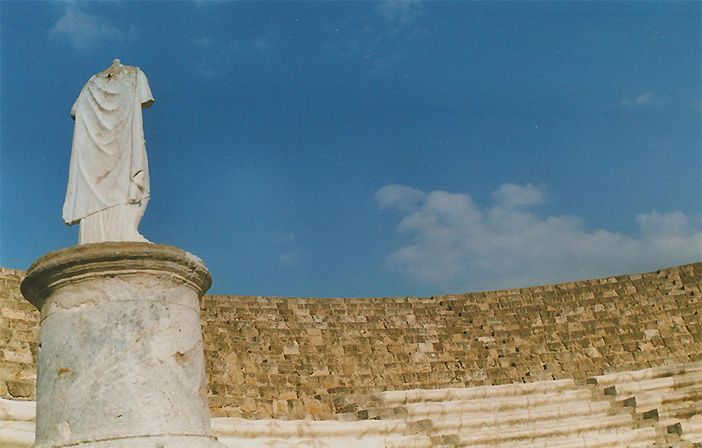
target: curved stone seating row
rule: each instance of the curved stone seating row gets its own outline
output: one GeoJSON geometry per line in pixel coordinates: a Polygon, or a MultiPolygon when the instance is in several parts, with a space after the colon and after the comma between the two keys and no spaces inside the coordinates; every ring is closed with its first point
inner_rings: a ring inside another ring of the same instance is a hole
{"type": "MultiPolygon", "coordinates": [[[[472,447],[512,448],[521,447],[575,448],[644,447],[660,446],[686,448],[702,442],[702,404],[700,397],[702,378],[696,365],[622,373],[615,380],[589,381],[597,387],[578,384],[569,379],[522,384],[422,390],[390,391],[372,395],[367,401],[375,406],[362,411],[375,420],[337,421],[329,420],[250,420],[230,417],[212,418],[213,431],[225,445],[233,447],[314,448],[339,447],[377,448],[472,447]],[[629,403],[655,403],[656,416],[647,418],[633,406],[625,406],[628,400],[618,400],[620,391],[635,391],[629,403]],[[611,387],[617,394],[606,399],[603,391],[611,387]]],[[[35,403],[0,399],[0,447],[29,448],[33,442],[35,403]]]]}
{"type": "Polygon", "coordinates": [[[609,395],[617,405],[632,408],[635,414],[645,421],[655,421],[658,428],[666,428],[668,433],[678,435],[681,442],[702,443],[702,362],[673,366],[659,367],[590,378],[587,382],[598,386],[605,395],[609,395]]]}
{"type": "MultiPolygon", "coordinates": [[[[547,446],[551,443],[570,444],[581,447],[587,446],[587,437],[582,437],[583,433],[595,434],[598,436],[605,435],[609,432],[619,432],[623,430],[631,430],[633,422],[631,415],[615,415],[597,414],[595,415],[582,415],[545,421],[528,421],[521,423],[488,427],[479,431],[462,431],[458,433],[461,443],[457,446],[473,446],[477,444],[492,444],[492,446],[503,446],[507,443],[516,443],[522,446],[531,446],[539,443],[547,446]]],[[[656,439],[648,439],[649,444],[656,439]]]]}
{"type": "Polygon", "coordinates": [[[684,374],[684,373],[697,372],[702,371],[702,362],[697,362],[693,363],[675,365],[655,367],[627,372],[620,372],[596,376],[587,379],[587,384],[592,384],[600,386],[610,386],[618,384],[637,382],[645,380],[684,374]]]}
{"type": "Polygon", "coordinates": [[[0,447],[5,448],[28,448],[33,446],[34,442],[35,426],[34,421],[36,410],[36,402],[32,401],[19,401],[0,398],[0,447]]]}
{"type": "MultiPolygon", "coordinates": [[[[352,422],[320,421],[252,420],[232,418],[213,418],[211,422],[214,433],[224,445],[234,448],[259,447],[278,448],[336,448],[340,447],[377,448],[428,448],[432,446],[430,436],[411,429],[404,421],[356,421],[352,422]]],[[[33,448],[35,427],[33,411],[36,402],[22,402],[0,399],[0,448],[33,448]]]]}
{"type": "Polygon", "coordinates": [[[702,413],[684,420],[675,425],[667,427],[669,432],[679,434],[681,438],[695,444],[698,446],[702,446],[702,413]]]}
{"type": "Polygon", "coordinates": [[[605,388],[604,391],[605,395],[615,395],[621,397],[628,395],[634,395],[641,392],[656,390],[676,390],[696,385],[702,384],[702,371],[694,371],[692,372],[687,372],[670,376],[616,384],[605,388]]]}
{"type": "Polygon", "coordinates": [[[535,409],[528,408],[511,410],[510,412],[490,412],[483,414],[456,415],[451,417],[436,416],[432,419],[433,429],[443,432],[451,430],[461,432],[468,429],[472,431],[477,428],[490,427],[508,427],[512,428],[524,424],[542,425],[544,422],[559,421],[566,419],[579,420],[592,417],[597,418],[607,418],[612,406],[606,401],[595,402],[573,403],[566,406],[545,406],[535,409]]]}
{"type": "MultiPolygon", "coordinates": [[[[655,428],[651,427],[635,429],[626,428],[612,429],[606,432],[583,432],[576,435],[571,435],[561,440],[552,437],[540,438],[534,438],[527,440],[520,440],[504,443],[498,445],[492,444],[470,445],[473,448],[495,448],[496,445],[502,448],[603,448],[619,447],[638,448],[651,448],[653,441],[657,439],[657,433],[655,428]]],[[[665,446],[675,446],[671,444],[665,446]]]]}
{"type": "Polygon", "coordinates": [[[401,416],[410,428],[423,423],[425,433],[431,436],[436,446],[497,447],[560,447],[564,448],[621,446],[648,447],[662,437],[653,426],[639,428],[633,415],[621,407],[613,407],[609,400],[604,400],[587,387],[567,379],[532,383],[429,390],[390,391],[375,395],[374,401],[384,412],[374,412],[373,408],[363,411],[369,415],[380,414],[401,416]]]}
{"type": "Polygon", "coordinates": [[[624,406],[634,407],[637,413],[643,413],[655,409],[664,403],[677,403],[691,400],[698,401],[702,401],[702,384],[690,386],[681,390],[675,390],[669,391],[663,394],[655,390],[647,392],[638,393],[633,396],[621,400],[624,406]]]}
{"type": "Polygon", "coordinates": [[[412,436],[402,437],[372,438],[363,439],[355,438],[331,437],[320,439],[312,437],[306,437],[279,439],[269,438],[261,440],[240,439],[242,438],[222,436],[218,438],[221,443],[230,448],[336,448],[344,447],[361,448],[430,448],[434,446],[429,438],[412,436]]]}
{"type": "MultiPolygon", "coordinates": [[[[554,393],[553,389],[562,386],[556,385],[531,387],[534,395],[548,398],[529,402],[519,401],[519,407],[509,407],[495,411],[488,407],[484,410],[462,413],[461,400],[450,400],[446,403],[451,411],[436,414],[423,419],[411,410],[403,419],[352,421],[250,420],[235,418],[212,418],[212,427],[221,442],[230,447],[317,448],[336,447],[401,448],[478,446],[503,447],[540,447],[563,448],[621,446],[639,447],[650,446],[660,438],[654,427],[636,428],[633,416],[625,412],[612,413],[611,402],[597,399],[590,390],[574,385],[569,389],[554,393]]],[[[0,447],[29,448],[33,442],[33,402],[12,402],[5,400],[0,403],[4,412],[0,421],[0,447]]],[[[498,397],[484,397],[485,402],[519,400],[525,397],[498,393],[498,397]]],[[[475,396],[467,391],[463,394],[443,391],[451,397],[458,395],[475,396]]],[[[417,400],[422,391],[413,391],[412,396],[417,400]]],[[[403,406],[415,406],[424,404],[416,401],[403,406]]],[[[665,446],[684,446],[669,444],[665,446]]]]}
{"type": "MultiPolygon", "coordinates": [[[[403,407],[408,418],[427,418],[432,416],[449,415],[467,415],[473,418],[472,414],[487,414],[499,412],[506,413],[516,410],[535,409],[539,406],[549,406],[567,409],[584,405],[590,405],[591,392],[585,389],[576,389],[558,392],[512,397],[508,399],[483,399],[437,402],[426,402],[410,403],[403,407]]],[[[610,407],[609,402],[605,402],[606,406],[610,407]]]]}
{"type": "Polygon", "coordinates": [[[34,446],[35,430],[34,422],[10,421],[0,420],[0,447],[7,448],[30,448],[34,446]]]}
{"type": "Polygon", "coordinates": [[[686,419],[694,417],[698,415],[702,415],[702,403],[689,401],[679,404],[665,405],[657,409],[658,418],[675,419],[686,419]]]}
{"type": "Polygon", "coordinates": [[[222,417],[211,419],[212,427],[215,432],[226,436],[235,434],[240,437],[253,439],[271,436],[281,438],[305,435],[315,435],[321,437],[350,437],[358,435],[377,436],[383,436],[395,434],[402,434],[408,431],[408,426],[403,420],[388,420],[384,421],[376,420],[363,421],[360,425],[355,422],[296,420],[250,420],[237,418],[222,417]]]}
{"type": "Polygon", "coordinates": [[[435,401],[445,401],[487,399],[505,397],[509,398],[519,396],[567,390],[573,388],[575,383],[571,378],[562,380],[544,381],[529,383],[510,384],[494,386],[480,386],[464,388],[422,389],[391,391],[383,392],[377,395],[384,404],[400,404],[435,401]]]}
{"type": "Polygon", "coordinates": [[[0,420],[13,421],[33,421],[36,413],[36,401],[24,401],[4,399],[0,397],[0,420]]]}
{"type": "Polygon", "coordinates": [[[413,433],[403,421],[368,421],[340,422],[336,421],[264,420],[253,421],[235,418],[212,418],[213,430],[221,442],[233,448],[245,447],[298,448],[370,447],[405,448],[423,448],[432,446],[431,439],[426,435],[413,433]]]}
{"type": "MultiPolygon", "coordinates": [[[[241,448],[245,447],[300,448],[335,448],[339,447],[398,448],[420,448],[442,446],[469,446],[473,448],[494,448],[498,446],[504,448],[528,447],[537,448],[575,448],[616,447],[625,446],[633,448],[653,446],[652,442],[656,437],[655,428],[627,429],[614,429],[606,433],[598,432],[586,432],[559,439],[555,437],[519,439],[508,442],[501,440],[497,443],[479,444],[470,443],[466,445],[456,438],[446,438],[449,443],[441,444],[426,435],[368,435],[362,428],[369,422],[348,422],[357,428],[357,434],[351,434],[348,429],[339,431],[345,435],[331,435],[328,430],[318,434],[312,428],[322,422],[312,422],[307,431],[297,434],[288,430],[276,432],[264,433],[266,423],[279,428],[287,426],[291,429],[300,427],[296,421],[257,421],[263,432],[253,438],[250,430],[245,437],[237,433],[235,428],[250,426],[251,421],[229,418],[213,419],[213,426],[220,441],[227,446],[241,448]],[[229,429],[220,427],[224,423],[229,429]]],[[[4,448],[29,448],[33,446],[34,426],[33,422],[12,422],[0,421],[0,445],[4,448]]],[[[666,444],[665,446],[686,446],[675,444],[666,444]]],[[[698,425],[702,433],[702,422],[698,425]]]]}
{"type": "Polygon", "coordinates": [[[405,418],[416,419],[439,415],[452,415],[487,414],[497,412],[507,413],[511,410],[534,409],[541,404],[556,405],[590,397],[589,390],[573,390],[574,384],[573,380],[564,380],[494,386],[482,386],[466,388],[452,388],[440,389],[389,391],[371,395],[370,401],[374,406],[356,412],[355,417],[364,420],[372,419],[405,418]]]}

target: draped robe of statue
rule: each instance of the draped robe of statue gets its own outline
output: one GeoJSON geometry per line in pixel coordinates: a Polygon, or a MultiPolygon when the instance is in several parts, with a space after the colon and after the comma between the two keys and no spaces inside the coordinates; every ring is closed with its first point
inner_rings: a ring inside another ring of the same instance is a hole
{"type": "Polygon", "coordinates": [[[111,67],[91,77],[85,85],[71,110],[71,114],[75,121],[67,190],[63,210],[63,219],[68,224],[79,224],[79,244],[108,241],[147,241],[137,230],[150,196],[149,177],[142,118],[142,107],[146,108],[154,102],[145,74],[138,67],[124,66],[116,59],[111,67]]]}

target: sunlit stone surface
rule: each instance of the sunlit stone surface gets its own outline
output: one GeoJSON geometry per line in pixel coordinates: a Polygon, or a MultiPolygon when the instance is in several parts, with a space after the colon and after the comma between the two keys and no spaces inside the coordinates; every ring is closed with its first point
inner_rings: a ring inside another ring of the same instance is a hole
{"type": "Polygon", "coordinates": [[[41,347],[38,358],[36,444],[38,448],[67,446],[94,447],[219,447],[211,431],[207,402],[205,373],[199,315],[199,299],[210,286],[210,275],[199,259],[174,247],[141,243],[101,243],[77,246],[48,254],[33,264],[22,284],[22,292],[41,312],[41,347]]]}
{"type": "Polygon", "coordinates": [[[79,232],[79,244],[109,241],[147,241],[138,231],[138,226],[146,207],[150,194],[148,166],[145,145],[142,115],[142,107],[149,107],[154,101],[146,76],[139,68],[123,65],[116,58],[109,68],[92,76],[86,83],[71,110],[71,114],[75,120],[68,184],[63,210],[63,219],[68,224],[80,223],[79,232]]]}

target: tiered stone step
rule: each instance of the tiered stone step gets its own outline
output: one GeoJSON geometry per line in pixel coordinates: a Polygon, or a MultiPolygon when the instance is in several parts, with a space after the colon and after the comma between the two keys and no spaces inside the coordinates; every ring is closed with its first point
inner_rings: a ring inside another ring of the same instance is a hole
{"type": "Polygon", "coordinates": [[[682,402],[664,404],[651,411],[644,414],[645,418],[665,420],[687,419],[702,414],[702,402],[688,401],[680,401],[682,402]]]}
{"type": "Polygon", "coordinates": [[[625,427],[602,432],[594,431],[587,431],[577,434],[571,434],[560,439],[552,436],[542,437],[533,437],[526,439],[518,439],[508,442],[502,441],[498,443],[476,444],[468,444],[472,448],[494,448],[498,446],[502,448],[601,448],[611,447],[646,448],[659,445],[654,445],[658,437],[656,429],[652,427],[633,429],[625,427]]]}
{"type": "Polygon", "coordinates": [[[639,428],[632,414],[621,407],[613,407],[609,400],[599,398],[588,388],[576,385],[572,379],[499,386],[489,386],[455,389],[394,391],[381,393],[375,398],[382,412],[372,409],[362,411],[364,415],[380,414],[399,416],[411,427],[423,424],[425,433],[430,434],[436,446],[505,447],[560,447],[564,448],[608,446],[650,447],[661,437],[653,426],[639,428]]]}
{"type": "Polygon", "coordinates": [[[663,396],[658,390],[646,392],[642,392],[622,400],[618,397],[622,401],[622,405],[634,408],[636,412],[641,414],[658,408],[664,403],[668,404],[673,403],[677,403],[691,401],[697,402],[702,401],[702,384],[688,387],[682,390],[676,390],[668,392],[663,396]]]}
{"type": "Polygon", "coordinates": [[[646,380],[673,376],[687,373],[702,372],[702,362],[694,362],[696,363],[680,364],[676,365],[655,367],[633,371],[619,372],[591,377],[587,379],[587,383],[603,387],[639,382],[646,380]]]}
{"type": "Polygon", "coordinates": [[[660,367],[600,376],[588,379],[588,383],[596,385],[617,404],[632,408],[635,414],[644,421],[654,421],[659,429],[665,427],[668,434],[678,434],[681,443],[702,443],[702,424],[698,424],[702,419],[702,362],[674,366],[660,367]]]}
{"type": "Polygon", "coordinates": [[[391,391],[383,392],[377,395],[381,402],[387,405],[398,405],[412,403],[441,402],[461,400],[468,400],[502,398],[512,398],[517,396],[538,395],[553,392],[559,392],[573,389],[576,383],[571,379],[562,379],[564,380],[545,381],[530,383],[509,384],[494,386],[481,386],[464,388],[422,389],[391,391]]]}
{"type": "MultiPolygon", "coordinates": [[[[686,419],[662,417],[658,420],[638,418],[631,409],[614,400],[605,399],[597,391],[577,384],[570,379],[526,384],[433,390],[417,390],[385,392],[373,398],[382,412],[370,408],[362,412],[392,415],[396,417],[382,420],[349,421],[249,420],[234,418],[212,418],[212,427],[221,442],[230,447],[317,448],[326,447],[383,448],[474,447],[529,448],[660,447],[690,448],[702,441],[702,419],[699,414],[686,419]]],[[[0,422],[0,447],[28,448],[32,445],[33,427],[33,403],[25,405],[16,402],[0,403],[0,415],[13,421],[0,422]]]]}
{"type": "Polygon", "coordinates": [[[607,413],[611,408],[611,403],[605,400],[597,402],[590,401],[591,393],[587,390],[570,390],[561,392],[550,393],[534,396],[517,396],[510,399],[481,399],[439,402],[410,403],[403,407],[406,419],[423,419],[441,416],[447,417],[456,416],[472,419],[486,415],[490,418],[504,418],[508,419],[512,416],[523,416],[528,415],[529,419],[547,418],[565,415],[572,415],[602,412],[607,413]],[[526,414],[525,410],[530,410],[526,414]]]}
{"type": "Polygon", "coordinates": [[[36,405],[34,401],[19,401],[0,398],[0,447],[5,448],[28,448],[34,445],[35,431],[35,426],[34,421],[36,405]]]}
{"type": "Polygon", "coordinates": [[[635,396],[637,393],[656,390],[657,392],[678,390],[702,384],[702,371],[694,371],[663,377],[655,378],[616,384],[605,388],[603,392],[607,395],[616,395],[620,397],[631,396],[635,396]]]}
{"type": "MultiPolygon", "coordinates": [[[[527,421],[506,426],[498,425],[485,427],[480,430],[462,431],[458,433],[461,443],[457,446],[473,446],[477,444],[486,444],[494,446],[504,446],[507,442],[523,446],[532,446],[537,443],[545,446],[556,443],[582,447],[588,446],[587,441],[588,437],[582,434],[604,436],[610,430],[615,433],[622,429],[631,431],[633,418],[629,415],[594,415],[592,416],[577,416],[541,422],[535,422],[527,421]]],[[[645,441],[650,443],[656,439],[650,438],[645,441]]]]}
{"type": "Polygon", "coordinates": [[[35,424],[31,422],[0,421],[0,447],[7,448],[30,448],[34,445],[35,433],[35,424]]]}
{"type": "Polygon", "coordinates": [[[700,414],[681,421],[675,425],[668,426],[668,431],[671,433],[676,433],[680,435],[681,439],[686,440],[699,446],[702,446],[702,414],[700,414]]]}
{"type": "Polygon", "coordinates": [[[363,420],[374,419],[394,419],[401,418],[411,420],[423,419],[439,415],[444,416],[462,416],[476,413],[487,414],[499,411],[509,413],[510,410],[519,410],[528,407],[534,408],[541,404],[549,404],[566,403],[589,398],[591,394],[586,390],[571,390],[574,384],[571,379],[522,384],[514,384],[495,386],[483,386],[467,388],[454,388],[419,390],[409,390],[391,391],[375,394],[372,400],[374,406],[357,412],[356,417],[363,420]]]}
{"type": "Polygon", "coordinates": [[[212,428],[219,441],[229,447],[244,448],[252,447],[285,448],[322,447],[427,448],[432,446],[431,439],[426,435],[412,432],[404,421],[369,421],[359,422],[280,420],[249,420],[233,418],[212,418],[212,428]]]}

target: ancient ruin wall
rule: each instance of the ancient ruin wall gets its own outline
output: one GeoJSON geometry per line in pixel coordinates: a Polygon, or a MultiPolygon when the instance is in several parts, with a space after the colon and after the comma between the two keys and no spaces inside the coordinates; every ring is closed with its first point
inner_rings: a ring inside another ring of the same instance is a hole
{"type": "MultiPolygon", "coordinates": [[[[702,360],[702,262],[648,273],[520,289],[425,298],[322,299],[225,296],[206,296],[202,303],[202,319],[211,408],[214,416],[239,416],[247,418],[364,418],[361,411],[374,392],[397,389],[455,387],[570,378],[581,380],[591,375],[702,360]]],[[[19,295],[20,271],[0,270],[0,395],[6,398],[33,399],[38,332],[38,312],[19,295]]]]}
{"type": "Polygon", "coordinates": [[[23,298],[19,289],[19,284],[25,273],[16,269],[0,268],[0,396],[13,399],[26,400],[35,398],[36,364],[39,336],[39,313],[36,308],[23,298]]]}
{"type": "Polygon", "coordinates": [[[364,395],[383,390],[472,386],[568,378],[582,380],[591,375],[702,360],[702,262],[648,273],[521,289],[426,298],[317,299],[223,296],[206,296],[203,305],[203,324],[210,391],[210,402],[214,415],[253,418],[363,418],[364,395]]]}

